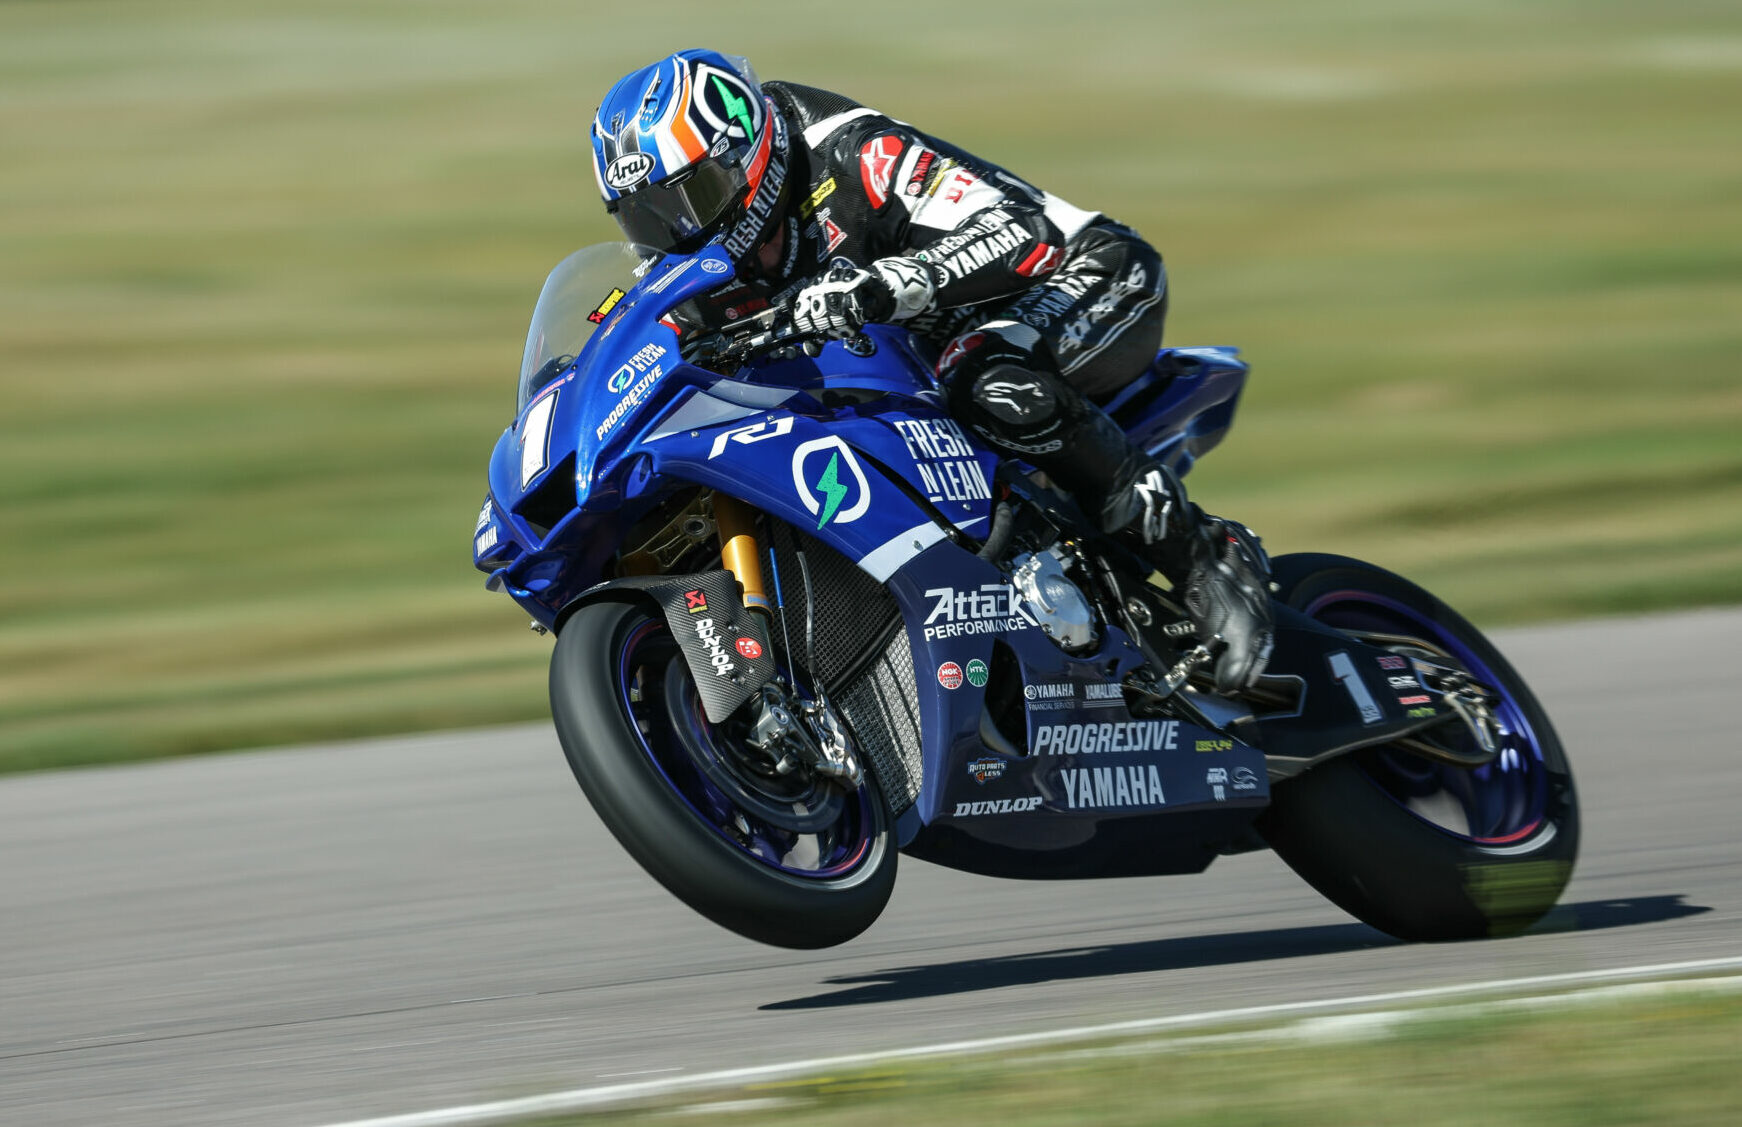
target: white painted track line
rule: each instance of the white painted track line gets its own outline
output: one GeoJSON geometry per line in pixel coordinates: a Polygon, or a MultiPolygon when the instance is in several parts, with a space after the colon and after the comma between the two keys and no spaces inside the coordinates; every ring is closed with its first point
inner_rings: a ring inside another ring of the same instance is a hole
{"type": "MultiPolygon", "coordinates": [[[[749,1083],[786,1079],[838,1069],[861,1067],[894,1060],[937,1057],[1070,1042],[1160,1030],[1182,1029],[1315,1012],[1542,988],[1672,977],[1706,971],[1742,970],[1742,956],[1468,983],[1450,986],[1211,1011],[820,1058],[570,1090],[535,1096],[332,1124],[328,1127],[471,1127],[543,1115],[586,1110],[689,1091],[723,1088],[749,1083]]],[[[1551,1004],[1553,997],[1511,1001],[1551,1004]]]]}

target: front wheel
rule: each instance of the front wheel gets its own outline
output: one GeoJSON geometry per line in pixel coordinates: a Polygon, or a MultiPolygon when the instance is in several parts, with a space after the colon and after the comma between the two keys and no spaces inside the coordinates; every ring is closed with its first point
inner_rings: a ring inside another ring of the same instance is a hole
{"type": "MultiPolygon", "coordinates": [[[[1579,838],[1578,807],[1568,762],[1549,720],[1524,681],[1476,628],[1422,588],[1371,564],[1335,555],[1302,554],[1279,557],[1274,564],[1279,600],[1321,622],[1356,635],[1385,635],[1384,647],[1459,666],[1498,695],[1494,710],[1502,741],[1498,759],[1474,770],[1455,767],[1384,745],[1330,760],[1277,787],[1259,827],[1279,855],[1317,890],[1359,919],[1396,937],[1412,940],[1446,940],[1513,934],[1531,925],[1554,905],[1571,876],[1579,838]]],[[[1458,726],[1434,729],[1439,738],[1470,739],[1458,726]]]]}
{"type": "Polygon", "coordinates": [[[603,602],[581,607],[564,623],[553,653],[550,682],[553,719],[571,769],[605,825],[636,860],[665,887],[707,918],[750,939],[782,947],[815,948],[846,942],[874,923],[891,894],[897,864],[888,812],[871,776],[853,793],[803,771],[782,775],[756,770],[753,757],[738,754],[733,726],[709,724],[684,658],[664,621],[638,604],[603,602]]]}

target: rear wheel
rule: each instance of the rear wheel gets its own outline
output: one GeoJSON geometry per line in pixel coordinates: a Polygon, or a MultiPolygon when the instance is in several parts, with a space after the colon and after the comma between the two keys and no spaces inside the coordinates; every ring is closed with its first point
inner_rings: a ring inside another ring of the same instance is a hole
{"type": "Polygon", "coordinates": [[[757,768],[758,756],[740,753],[742,733],[707,720],[687,666],[665,622],[638,604],[602,602],[580,608],[564,623],[553,654],[550,680],[553,718],[570,767],[604,824],[651,875],[702,915],[748,938],[779,946],[811,949],[845,942],[873,923],[890,897],[897,858],[885,805],[870,776],[852,793],[802,770],[783,775],[757,768]]]}
{"type": "MultiPolygon", "coordinates": [[[[1531,925],[1554,905],[1570,877],[1578,846],[1579,818],[1573,782],[1564,752],[1543,710],[1523,680],[1475,627],[1419,586],[1373,565],[1345,557],[1303,554],[1279,557],[1273,564],[1282,602],[1325,624],[1357,634],[1392,636],[1386,647],[1460,667],[1494,691],[1502,752],[1495,761],[1470,771],[1386,745],[1331,760],[1277,786],[1260,828],[1280,856],[1320,892],[1361,920],[1402,939],[1439,940],[1513,934],[1531,925]]],[[[1448,724],[1429,733],[1439,741],[1472,740],[1460,724],[1448,724]]]]}

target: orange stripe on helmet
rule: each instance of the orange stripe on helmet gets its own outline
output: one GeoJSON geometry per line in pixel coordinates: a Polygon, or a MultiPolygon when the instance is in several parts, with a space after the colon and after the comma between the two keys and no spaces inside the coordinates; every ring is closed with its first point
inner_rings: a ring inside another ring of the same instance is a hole
{"type": "Polygon", "coordinates": [[[692,82],[691,72],[685,67],[683,83],[672,120],[672,134],[689,161],[693,162],[705,155],[706,148],[701,139],[687,122],[687,111],[689,107],[692,82]]]}
{"type": "Polygon", "coordinates": [[[766,114],[774,111],[765,105],[764,129],[757,148],[746,170],[747,179],[749,187],[743,202],[748,205],[754,197],[759,186],[769,161],[772,131],[767,122],[766,114]]]}

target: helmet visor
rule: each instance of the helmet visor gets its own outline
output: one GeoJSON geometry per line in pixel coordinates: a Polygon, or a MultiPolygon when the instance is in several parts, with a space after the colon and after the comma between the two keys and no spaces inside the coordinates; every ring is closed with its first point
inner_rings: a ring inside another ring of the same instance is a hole
{"type": "Polygon", "coordinates": [[[738,162],[706,158],[672,178],[629,193],[607,205],[628,240],[668,252],[690,253],[698,249],[722,227],[721,222],[749,191],[746,175],[738,162]]]}

